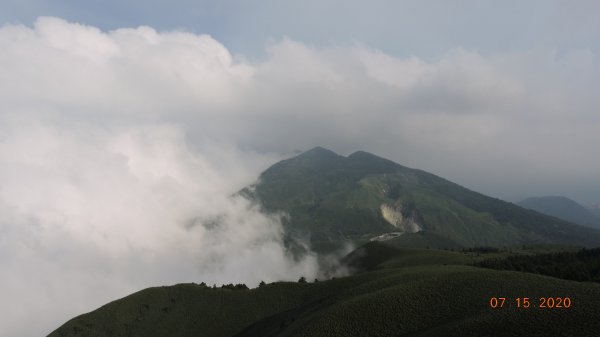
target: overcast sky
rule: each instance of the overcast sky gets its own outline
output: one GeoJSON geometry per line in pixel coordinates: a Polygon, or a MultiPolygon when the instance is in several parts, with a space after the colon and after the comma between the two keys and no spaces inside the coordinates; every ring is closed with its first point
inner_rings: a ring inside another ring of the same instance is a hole
{"type": "Polygon", "coordinates": [[[244,201],[228,198],[232,193],[253,182],[261,171],[288,154],[320,145],[345,155],[357,150],[371,151],[407,166],[423,169],[484,193],[514,202],[526,196],[565,195],[583,203],[600,203],[600,116],[599,11],[598,2],[518,1],[295,1],[7,1],[0,1],[0,266],[4,270],[0,283],[0,337],[45,335],[69,318],[144,287],[192,281],[251,283],[317,274],[313,255],[296,262],[284,254],[278,218],[262,214],[244,201]]]}

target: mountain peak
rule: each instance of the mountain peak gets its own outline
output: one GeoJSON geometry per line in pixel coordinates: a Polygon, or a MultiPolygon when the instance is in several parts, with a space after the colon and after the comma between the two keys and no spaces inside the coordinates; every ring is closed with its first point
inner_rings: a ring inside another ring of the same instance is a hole
{"type": "Polygon", "coordinates": [[[347,156],[348,160],[355,163],[355,165],[366,166],[373,170],[378,171],[393,171],[404,167],[397,163],[385,158],[376,155],[365,151],[357,151],[347,156]]]}
{"type": "Polygon", "coordinates": [[[354,152],[347,157],[350,159],[363,159],[370,158],[377,159],[381,159],[388,160],[371,153],[364,151],[360,150],[354,152]]]}
{"type": "Polygon", "coordinates": [[[312,156],[325,157],[323,156],[332,157],[338,157],[340,156],[336,153],[330,150],[320,146],[317,146],[300,154],[300,156],[312,156]]]}
{"type": "Polygon", "coordinates": [[[360,156],[374,156],[374,155],[370,153],[365,151],[359,150],[360,151],[356,151],[349,155],[348,158],[360,156]]]}
{"type": "Polygon", "coordinates": [[[479,245],[500,246],[515,243],[531,243],[573,244],[595,246],[600,242],[600,232],[530,211],[472,191],[424,171],[408,168],[389,160],[364,151],[357,151],[346,157],[322,147],[315,147],[295,157],[278,162],[262,173],[259,183],[255,185],[252,196],[267,212],[284,212],[290,216],[285,225],[286,230],[301,237],[309,236],[311,245],[325,251],[346,241],[361,242],[368,238],[399,231],[417,225],[424,230],[466,247],[479,245]],[[384,215],[397,220],[386,219],[384,215]]]}

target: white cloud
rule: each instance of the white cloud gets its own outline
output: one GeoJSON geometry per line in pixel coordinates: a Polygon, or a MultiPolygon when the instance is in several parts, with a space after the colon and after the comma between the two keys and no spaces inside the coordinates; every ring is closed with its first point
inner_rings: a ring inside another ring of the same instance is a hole
{"type": "Polygon", "coordinates": [[[587,193],[597,193],[599,157],[593,155],[598,142],[598,67],[597,56],[588,49],[559,55],[542,50],[487,56],[457,47],[435,61],[426,61],[417,57],[397,58],[364,46],[316,48],[288,39],[270,44],[268,58],[256,65],[232,56],[224,46],[210,36],[179,32],[158,32],[148,26],[107,32],[55,18],[40,18],[32,28],[10,24],[0,28],[0,261],[7,276],[0,280],[4,300],[0,308],[1,336],[40,335],[62,323],[65,319],[146,286],[187,281],[228,282],[253,282],[315,274],[314,258],[293,262],[282,249],[279,220],[260,213],[244,201],[228,197],[251,181],[281,154],[322,144],[344,154],[359,149],[371,150],[408,165],[430,170],[481,190],[498,194],[545,192],[554,180],[588,188],[587,193]],[[197,224],[220,218],[222,226],[213,228],[197,224]]]}
{"type": "Polygon", "coordinates": [[[179,128],[167,125],[130,127],[120,130],[102,131],[95,128],[74,131],[56,126],[20,125],[16,135],[0,143],[0,181],[1,229],[0,254],[10,277],[0,280],[0,287],[8,291],[0,309],[4,318],[3,331],[6,335],[39,334],[78,313],[90,310],[114,298],[147,286],[193,281],[258,283],[262,279],[271,281],[316,274],[316,263],[310,256],[300,262],[287,256],[281,242],[281,229],[278,219],[263,215],[244,200],[228,198],[239,187],[249,183],[270,158],[259,156],[243,162],[245,154],[223,146],[218,149],[223,153],[209,155],[189,149],[179,128]],[[37,315],[39,326],[26,323],[37,315]],[[214,219],[218,220],[216,227],[204,227],[214,219]],[[246,163],[245,170],[239,170],[240,163],[246,163]]]}

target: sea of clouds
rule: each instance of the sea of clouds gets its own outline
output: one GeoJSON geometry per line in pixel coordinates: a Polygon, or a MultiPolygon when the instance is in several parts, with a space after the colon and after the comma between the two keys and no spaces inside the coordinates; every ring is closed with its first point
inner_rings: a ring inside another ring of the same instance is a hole
{"type": "Polygon", "coordinates": [[[159,32],[149,27],[125,28],[108,32],[53,17],[40,17],[32,26],[6,25],[0,28],[0,266],[1,270],[0,337],[45,335],[69,318],[145,287],[183,282],[227,283],[290,280],[319,274],[315,255],[293,258],[284,250],[279,217],[264,214],[246,200],[231,195],[256,180],[261,171],[293,151],[323,144],[343,154],[360,149],[372,150],[411,166],[434,169],[475,184],[495,175],[498,188],[534,181],[545,187],[547,180],[575,175],[582,186],[596,178],[600,157],[591,155],[597,146],[599,96],[594,93],[600,78],[597,55],[586,49],[558,55],[541,50],[487,56],[457,47],[433,62],[414,57],[400,59],[362,45],[318,49],[287,38],[268,44],[268,58],[252,64],[241,55],[231,55],[227,48],[209,36],[177,31],[159,32]],[[523,177],[528,170],[539,174],[523,177]]]}

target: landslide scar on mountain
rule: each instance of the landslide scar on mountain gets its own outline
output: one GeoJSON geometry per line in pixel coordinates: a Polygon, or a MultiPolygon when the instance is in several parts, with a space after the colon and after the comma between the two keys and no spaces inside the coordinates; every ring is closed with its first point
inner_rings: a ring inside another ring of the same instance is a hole
{"type": "Polygon", "coordinates": [[[415,233],[423,230],[423,222],[422,218],[418,212],[414,207],[407,206],[403,206],[401,200],[397,200],[393,205],[385,204],[381,204],[380,208],[383,218],[389,223],[404,232],[415,233]]]}

